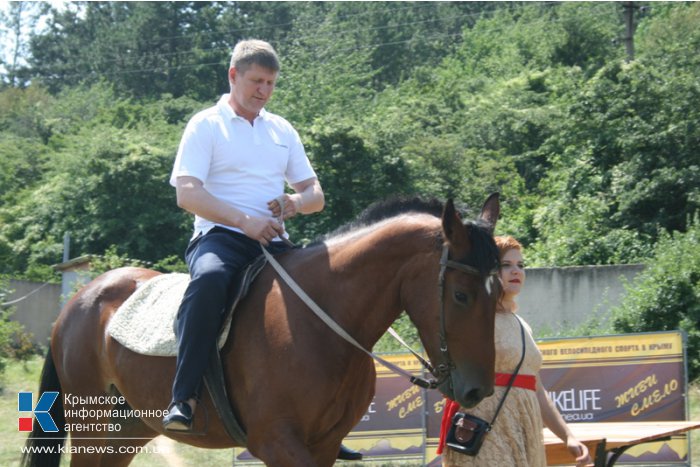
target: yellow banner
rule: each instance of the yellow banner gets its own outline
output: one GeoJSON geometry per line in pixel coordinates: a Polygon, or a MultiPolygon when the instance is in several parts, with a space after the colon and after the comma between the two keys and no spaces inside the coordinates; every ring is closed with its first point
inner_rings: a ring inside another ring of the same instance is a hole
{"type": "Polygon", "coordinates": [[[588,360],[595,361],[599,365],[601,360],[612,360],[637,358],[682,358],[683,352],[683,344],[681,334],[677,332],[627,335],[620,335],[584,338],[575,338],[538,341],[538,345],[543,355],[545,364],[550,364],[561,361],[568,361],[575,360],[582,363],[588,360]]]}

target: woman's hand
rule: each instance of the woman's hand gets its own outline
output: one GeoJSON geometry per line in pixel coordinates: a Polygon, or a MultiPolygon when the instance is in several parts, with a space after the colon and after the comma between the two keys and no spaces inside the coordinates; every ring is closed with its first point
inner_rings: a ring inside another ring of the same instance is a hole
{"type": "Polygon", "coordinates": [[[575,457],[577,467],[585,467],[593,464],[591,460],[587,446],[576,439],[570,436],[567,440],[567,448],[570,453],[575,457]]]}

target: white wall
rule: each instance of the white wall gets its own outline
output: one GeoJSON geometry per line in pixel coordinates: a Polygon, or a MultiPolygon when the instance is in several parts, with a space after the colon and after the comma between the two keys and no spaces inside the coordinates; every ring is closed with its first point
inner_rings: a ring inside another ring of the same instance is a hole
{"type": "Polygon", "coordinates": [[[13,293],[6,297],[7,302],[26,297],[13,306],[14,312],[10,318],[23,324],[26,331],[32,333],[34,342],[47,346],[51,327],[57,316],[60,309],[61,293],[61,285],[11,279],[9,285],[13,293]]]}
{"type": "Polygon", "coordinates": [[[526,281],[522,292],[518,298],[519,312],[530,325],[535,333],[551,331],[555,332],[564,328],[575,327],[585,322],[594,315],[603,321],[607,321],[610,309],[619,304],[626,292],[621,277],[630,281],[645,267],[641,265],[616,265],[614,266],[588,266],[553,268],[526,268],[526,281]]]}

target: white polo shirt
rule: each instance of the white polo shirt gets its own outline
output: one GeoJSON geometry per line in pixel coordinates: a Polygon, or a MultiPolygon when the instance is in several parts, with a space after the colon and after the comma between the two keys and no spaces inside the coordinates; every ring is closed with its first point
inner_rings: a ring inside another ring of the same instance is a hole
{"type": "MultiPolygon", "coordinates": [[[[244,118],[235,114],[228,102],[230,95],[224,94],[216,105],[200,112],[190,119],[182,137],[169,183],[176,187],[176,179],[181,176],[192,176],[203,182],[203,187],[212,195],[251,216],[273,217],[266,204],[284,193],[284,183],[294,184],[316,176],[306,154],[297,131],[284,118],[262,110],[252,125],[244,118]]],[[[195,215],[194,235],[207,232],[217,224],[195,215]]]]}

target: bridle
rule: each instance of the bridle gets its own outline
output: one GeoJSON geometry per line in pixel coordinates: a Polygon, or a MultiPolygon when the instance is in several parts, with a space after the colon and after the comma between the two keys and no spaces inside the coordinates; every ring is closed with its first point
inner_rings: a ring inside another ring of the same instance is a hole
{"type": "Polygon", "coordinates": [[[455,261],[449,259],[449,249],[446,243],[443,247],[440,262],[440,269],[438,277],[438,282],[440,302],[440,329],[439,333],[440,343],[440,352],[442,356],[442,362],[433,369],[428,362],[424,362],[428,370],[436,379],[427,381],[428,385],[424,386],[417,382],[413,382],[420,386],[433,389],[443,384],[449,379],[449,390],[451,393],[453,389],[452,378],[452,370],[456,367],[449,352],[446,334],[445,293],[445,274],[448,268],[451,268],[464,273],[485,278],[487,290],[490,294],[492,279],[498,275],[498,268],[493,269],[484,275],[475,267],[455,261]]]}

